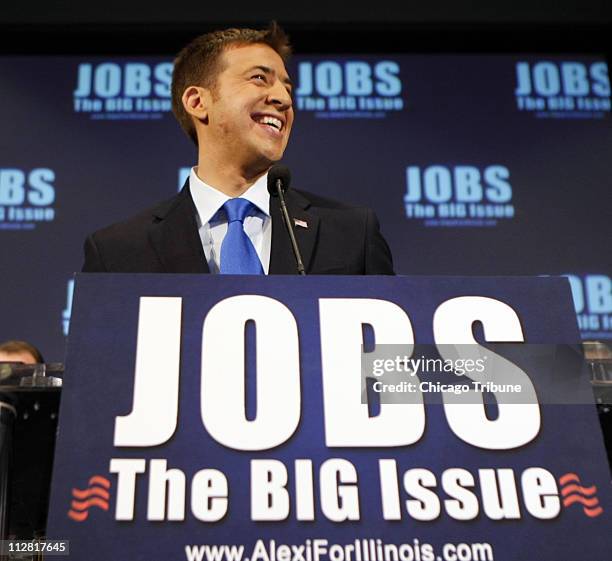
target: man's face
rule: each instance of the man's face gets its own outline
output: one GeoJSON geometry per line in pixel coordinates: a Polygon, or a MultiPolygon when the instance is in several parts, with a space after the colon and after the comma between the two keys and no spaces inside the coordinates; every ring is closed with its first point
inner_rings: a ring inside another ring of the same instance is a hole
{"type": "Polygon", "coordinates": [[[221,71],[218,76],[210,97],[204,150],[211,146],[215,153],[225,158],[230,158],[241,166],[267,168],[274,162],[281,159],[288,142],[294,117],[291,95],[291,83],[281,57],[270,47],[264,43],[230,48],[222,53],[220,63],[221,71]]]}

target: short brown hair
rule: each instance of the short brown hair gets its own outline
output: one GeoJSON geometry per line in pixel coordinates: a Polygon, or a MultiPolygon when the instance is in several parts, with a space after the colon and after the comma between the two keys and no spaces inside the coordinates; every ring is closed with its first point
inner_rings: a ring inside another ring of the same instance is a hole
{"type": "Polygon", "coordinates": [[[36,363],[44,363],[44,360],[40,351],[35,347],[31,344],[25,341],[17,340],[10,340],[0,344],[0,351],[4,352],[8,354],[15,354],[19,353],[24,352],[28,353],[35,359],[36,363]]]}
{"type": "Polygon", "coordinates": [[[233,28],[211,32],[197,37],[181,50],[175,58],[171,89],[172,97],[172,109],[175,116],[182,128],[197,146],[198,143],[195,128],[191,117],[185,110],[182,103],[182,96],[186,88],[193,85],[197,85],[208,88],[214,87],[217,76],[223,70],[220,66],[220,56],[229,46],[242,46],[260,43],[268,45],[276,51],[286,64],[291,54],[291,48],[287,34],[276,22],[272,20],[267,29],[259,30],[244,28],[233,28]]]}

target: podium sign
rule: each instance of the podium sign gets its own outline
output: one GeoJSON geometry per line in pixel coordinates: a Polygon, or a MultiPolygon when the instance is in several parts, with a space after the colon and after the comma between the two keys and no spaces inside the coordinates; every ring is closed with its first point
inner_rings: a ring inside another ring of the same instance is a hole
{"type": "MultiPolygon", "coordinates": [[[[367,392],[362,381],[362,358],[386,348],[403,349],[405,359],[418,359],[418,345],[437,346],[442,357],[450,360],[442,345],[470,344],[482,352],[471,365],[524,346],[575,344],[579,339],[568,282],[560,278],[345,277],[258,277],[175,275],[77,275],[48,524],[48,539],[70,539],[71,558],[87,560],[312,561],[384,561],[604,559],[610,552],[610,476],[587,377],[572,381],[573,404],[546,402],[556,378],[527,362],[500,359],[528,397],[510,402],[499,385],[488,385],[485,392],[472,391],[475,374],[460,375],[472,389],[467,397],[440,393],[420,363],[413,362],[406,384],[395,384],[395,394],[414,381],[409,399],[388,403],[375,393],[377,374],[365,375],[367,392]]],[[[378,366],[400,367],[400,361],[386,358],[378,366]]]]}

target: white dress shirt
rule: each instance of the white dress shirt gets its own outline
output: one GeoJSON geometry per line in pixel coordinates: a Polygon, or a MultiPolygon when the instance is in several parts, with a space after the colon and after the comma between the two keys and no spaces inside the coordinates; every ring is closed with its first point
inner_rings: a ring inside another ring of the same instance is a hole
{"type": "MultiPolygon", "coordinates": [[[[195,166],[190,171],[189,184],[189,189],[197,210],[197,221],[199,234],[207,262],[211,273],[218,273],[220,269],[220,261],[221,245],[228,229],[227,216],[222,207],[225,202],[231,198],[213,187],[205,183],[197,176],[195,166]]],[[[270,258],[271,240],[271,220],[269,208],[270,196],[267,189],[267,173],[254,183],[241,197],[250,201],[254,206],[247,216],[244,221],[244,229],[251,241],[261,262],[264,273],[268,275],[270,258]]]]}

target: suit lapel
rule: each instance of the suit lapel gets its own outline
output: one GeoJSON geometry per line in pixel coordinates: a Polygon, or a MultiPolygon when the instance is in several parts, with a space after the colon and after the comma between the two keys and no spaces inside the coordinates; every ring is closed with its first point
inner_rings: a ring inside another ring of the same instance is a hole
{"type": "MultiPolygon", "coordinates": [[[[149,239],[162,264],[165,273],[210,273],[200,240],[196,218],[197,212],[190,194],[187,181],[181,192],[170,201],[154,209],[154,222],[149,229],[149,239]]],[[[297,242],[301,252],[305,269],[308,271],[317,240],[319,218],[308,211],[309,201],[296,191],[290,190],[284,195],[292,221],[299,221],[307,226],[299,225],[293,227],[297,242]]],[[[278,198],[270,197],[270,211],[272,222],[272,235],[269,274],[297,274],[296,264],[288,233],[283,222],[278,198]]]]}
{"type": "MultiPolygon", "coordinates": [[[[305,269],[308,273],[309,267],[316,244],[319,224],[319,218],[307,210],[310,204],[307,200],[294,190],[289,190],[285,195],[288,210],[293,223],[293,228],[302,257],[305,269]],[[295,220],[300,221],[303,225],[295,225],[295,220]]],[[[270,213],[272,220],[272,236],[269,274],[297,274],[297,268],[289,236],[283,221],[278,198],[270,197],[270,213]]]]}
{"type": "Polygon", "coordinates": [[[187,181],[181,192],[168,203],[154,209],[155,222],[149,228],[149,238],[161,262],[165,272],[170,273],[210,273],[200,240],[196,218],[196,209],[190,194],[187,181]]]}

